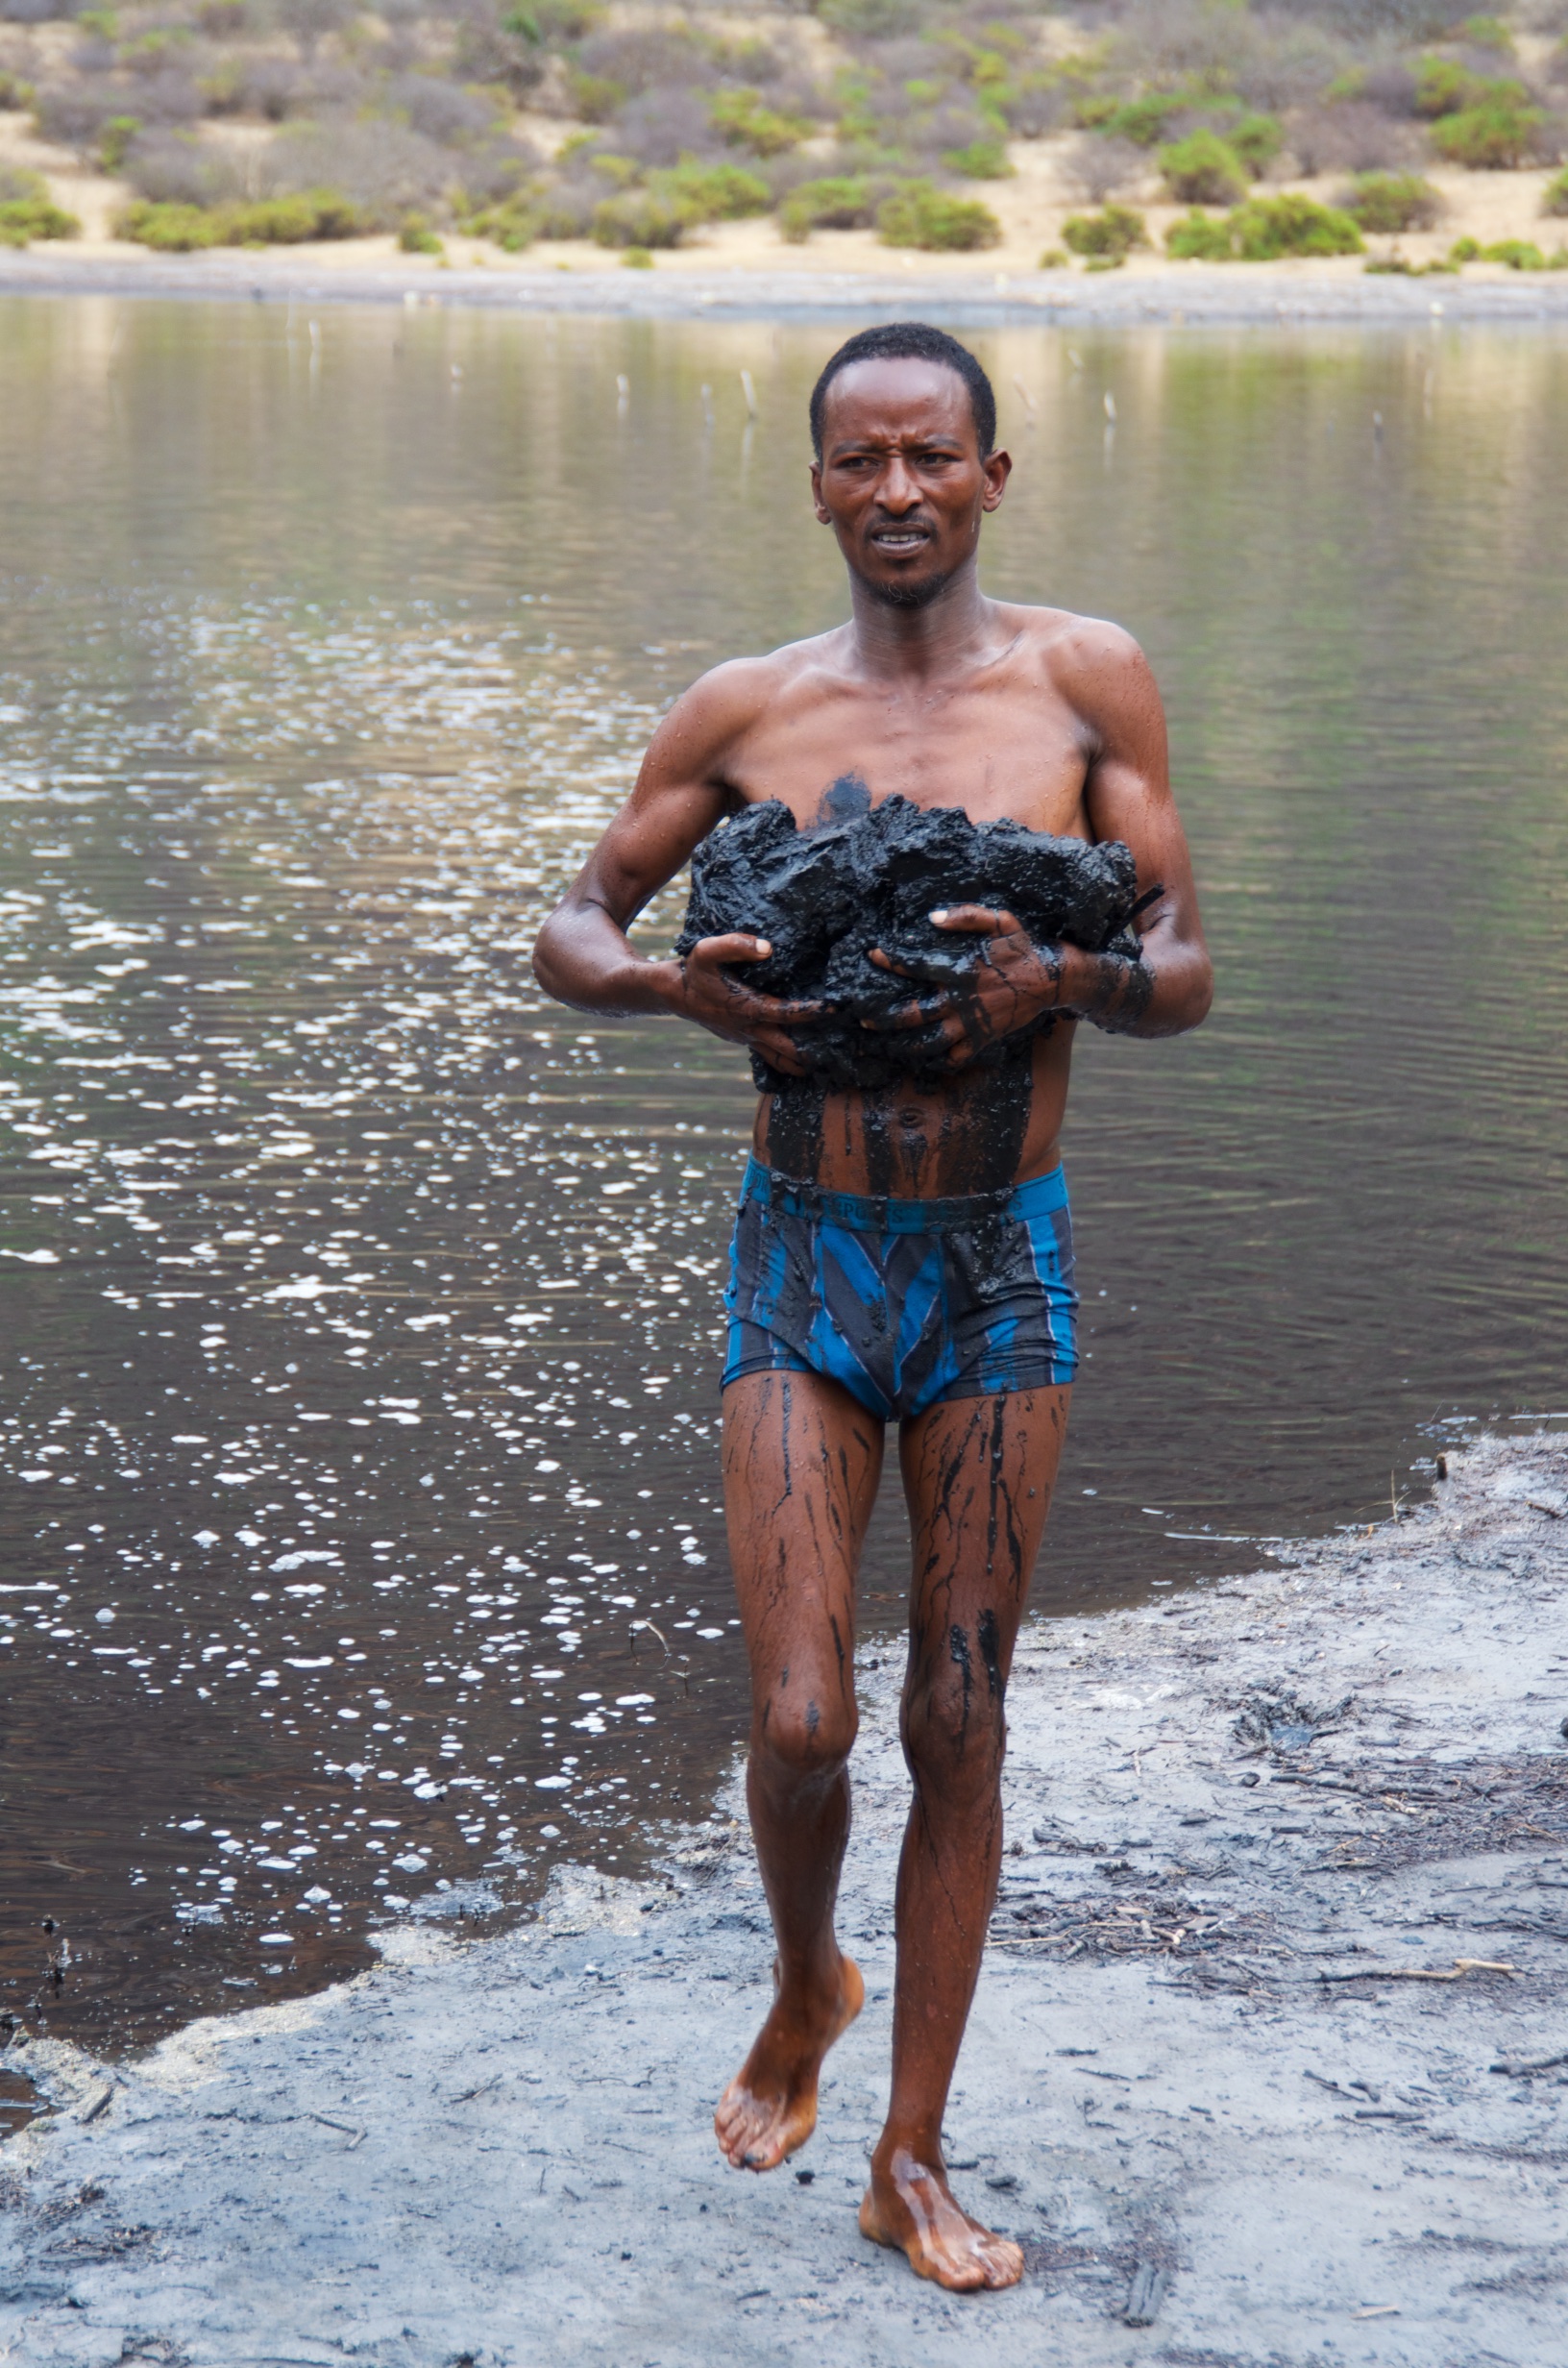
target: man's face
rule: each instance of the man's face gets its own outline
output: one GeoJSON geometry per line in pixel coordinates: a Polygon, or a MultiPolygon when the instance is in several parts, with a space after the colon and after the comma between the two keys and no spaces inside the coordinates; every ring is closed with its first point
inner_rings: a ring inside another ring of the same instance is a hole
{"type": "Polygon", "coordinates": [[[824,404],[822,458],[811,472],[818,519],[832,526],[848,567],[873,597],[889,606],[918,608],[933,601],[977,550],[981,517],[999,504],[1012,462],[1004,452],[981,459],[968,387],[956,372],[943,364],[904,358],[859,361],[840,372],[830,384],[824,404]]]}

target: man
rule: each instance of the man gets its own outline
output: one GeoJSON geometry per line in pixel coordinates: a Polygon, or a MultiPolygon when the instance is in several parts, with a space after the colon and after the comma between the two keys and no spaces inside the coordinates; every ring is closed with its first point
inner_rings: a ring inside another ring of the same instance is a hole
{"type": "Polygon", "coordinates": [[[1163,706],[1141,652],[1115,626],[986,599],[976,580],[981,520],[1001,504],[1012,462],[994,444],[994,397],[979,363],[942,331],[903,324],[854,336],[827,363],[811,401],[815,515],[835,532],[850,575],[851,621],[807,642],[718,666],[678,700],[654,735],[633,793],[538,941],[535,972],[549,994],[600,1016],[672,1012],[761,1053],[779,1084],[762,1097],[737,1229],[723,1404],[725,1515],[753,1685],[747,1804],[777,1940],[774,2005],[715,2115],[720,2147],[736,2168],[772,2169],[812,2134],[822,2058],[862,2006],[863,1981],[833,1934],[835,1896],[849,1822],[848,1757],[856,1733],[852,1657],[856,1566],[894,1419],[915,1545],[901,1732],[914,1795],[898,1875],[892,2098],[859,2218],[863,2232],[947,2288],[1005,2287],[1021,2275],[1020,2248],[969,2219],[948,2190],[940,2132],[999,1874],[1005,1684],[1063,1444],[1074,1367],[1071,1243],[1057,1149],[1077,1021],[1145,1036],[1178,1033],[1203,1021],[1212,988],[1185,840],[1168,786],[1163,706]],[[1009,913],[963,905],[933,918],[981,942],[970,981],[897,1007],[887,1026],[924,1028],[930,1068],[876,1094],[816,1088],[791,1031],[815,1009],[748,989],[743,968],[771,950],[745,934],[705,939],[680,961],[635,954],[625,930],[721,819],[761,800],[782,799],[802,827],[891,795],[1087,841],[1123,840],[1136,855],[1139,889],[1162,891],[1140,916],[1140,961],[1031,942],[1009,913]]]}

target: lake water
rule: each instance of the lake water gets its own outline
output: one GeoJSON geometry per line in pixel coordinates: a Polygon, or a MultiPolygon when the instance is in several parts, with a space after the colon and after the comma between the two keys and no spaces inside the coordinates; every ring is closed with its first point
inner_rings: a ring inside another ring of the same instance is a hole
{"type": "MultiPolygon", "coordinates": [[[[490,313],[12,300],[0,305],[0,1187],[7,1427],[0,1533],[0,2010],[106,2046],[146,2037],[202,2008],[311,1986],[366,1961],[369,1927],[408,1913],[491,1912],[532,1894],[557,1856],[632,1869],[664,1821],[699,1813],[743,1727],[744,1687],[716,1485],[718,1291],[752,1097],[738,1054],[675,1025],[598,1026],[540,1000],[526,965],[533,930],[627,787],[654,718],[697,671],[841,617],[841,567],[806,506],[804,400],[832,329],[506,320],[490,313]]],[[[1434,326],[1429,333],[1001,332],[980,336],[1018,469],[987,548],[991,589],[1114,615],[1140,636],[1161,675],[1219,984],[1213,1022],[1178,1044],[1083,1043],[1068,1134],[1089,1350],[1036,1600],[1041,1611],[1114,1602],[1255,1563],[1270,1539],[1378,1518],[1475,1424],[1561,1413],[1568,1260],[1568,341],[1434,326]]],[[[902,1517],[885,1507],[865,1575],[866,1633],[899,1623],[902,1517]]],[[[674,929],[679,886],[647,919],[649,944],[674,929]]]]}

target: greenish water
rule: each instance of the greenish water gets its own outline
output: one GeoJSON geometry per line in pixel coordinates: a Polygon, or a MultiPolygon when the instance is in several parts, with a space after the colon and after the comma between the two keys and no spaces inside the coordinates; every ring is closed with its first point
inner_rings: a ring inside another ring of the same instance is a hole
{"type": "MultiPolygon", "coordinates": [[[[806,505],[804,399],[830,330],[505,320],[493,315],[37,300],[0,304],[0,1240],[7,1379],[0,1593],[0,2009],[104,2043],[145,2035],[205,2006],[311,1985],[363,1961],[369,1924],[436,1907],[482,1914],[530,1892],[558,1854],[629,1867],[661,1819],[698,1812],[741,1730],[745,1688],[719,1517],[715,1436],[722,1267],[751,1096],[737,1055],[672,1026],[595,1027],[539,1000],[526,967],[532,931],[625,791],[661,706],[703,666],[839,618],[840,564],[806,505]]],[[[1219,979],[1213,1021],[1176,1045],[1084,1044],[1068,1132],[1089,1350],[1038,1605],[1106,1603],[1252,1563],[1271,1538],[1375,1518],[1473,1424],[1562,1411],[1568,1135],[1568,341],[1434,327],[1417,334],[1005,332],[980,337],[1019,467],[988,548],[992,589],[1116,616],[1140,636],[1160,674],[1219,979]]],[[[865,1580],[869,1630],[899,1619],[900,1522],[887,1510],[865,1580]]]]}

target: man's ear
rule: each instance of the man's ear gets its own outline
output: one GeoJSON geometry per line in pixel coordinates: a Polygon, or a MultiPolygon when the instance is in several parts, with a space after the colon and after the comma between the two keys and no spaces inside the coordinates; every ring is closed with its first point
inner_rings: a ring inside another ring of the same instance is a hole
{"type": "Polygon", "coordinates": [[[819,523],[827,524],[831,522],[830,514],[823,502],[821,488],[821,462],[813,462],[810,467],[810,478],[815,514],[819,523]]]}
{"type": "Polygon", "coordinates": [[[1013,466],[1012,456],[1006,451],[994,451],[982,464],[987,485],[982,500],[983,512],[993,512],[1000,505],[1013,466]]]}

